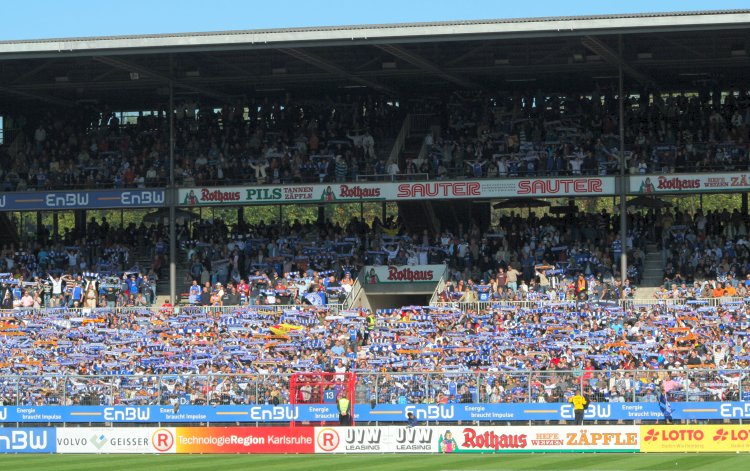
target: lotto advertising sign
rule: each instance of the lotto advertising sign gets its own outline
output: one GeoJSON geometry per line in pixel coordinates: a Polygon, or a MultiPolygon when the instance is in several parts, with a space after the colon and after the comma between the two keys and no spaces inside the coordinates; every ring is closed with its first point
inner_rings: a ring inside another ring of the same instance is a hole
{"type": "Polygon", "coordinates": [[[652,426],[641,426],[641,434],[642,438],[641,447],[641,452],[750,452],[750,425],[697,425],[693,426],[671,425],[654,425],[652,426]]]}
{"type": "Polygon", "coordinates": [[[175,428],[169,428],[134,427],[126,428],[98,428],[76,427],[74,428],[58,428],[56,442],[58,453],[113,453],[117,454],[166,453],[175,453],[175,428]]]}
{"type": "Polygon", "coordinates": [[[176,453],[252,453],[295,454],[314,453],[314,431],[312,427],[289,428],[283,427],[177,427],[176,432],[176,453]]]}
{"type": "Polygon", "coordinates": [[[436,435],[437,429],[429,427],[417,427],[413,428],[403,427],[315,427],[315,453],[437,453],[436,435]]]}

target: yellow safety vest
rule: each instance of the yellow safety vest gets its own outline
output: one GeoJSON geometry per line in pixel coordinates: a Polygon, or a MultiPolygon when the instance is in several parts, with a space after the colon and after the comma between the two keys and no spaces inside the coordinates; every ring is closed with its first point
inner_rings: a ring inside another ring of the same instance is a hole
{"type": "Polygon", "coordinates": [[[348,399],[344,398],[340,398],[338,401],[338,408],[341,416],[342,415],[347,415],[349,412],[350,402],[348,399]]]}

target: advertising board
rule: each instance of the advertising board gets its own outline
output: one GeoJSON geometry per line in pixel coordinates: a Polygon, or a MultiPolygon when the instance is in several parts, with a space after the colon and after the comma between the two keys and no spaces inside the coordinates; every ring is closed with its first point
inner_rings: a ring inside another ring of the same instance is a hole
{"type": "Polygon", "coordinates": [[[750,425],[742,425],[722,424],[720,425],[663,425],[641,426],[641,452],[750,452],[750,425]]]}
{"type": "Polygon", "coordinates": [[[335,427],[315,428],[315,453],[463,453],[528,452],[638,452],[640,445],[640,431],[638,426],[521,426],[517,427],[499,426],[492,427],[451,425],[430,427],[367,427],[349,428],[335,427]]]}
{"type": "Polygon", "coordinates": [[[646,194],[667,194],[684,193],[746,191],[750,190],[750,173],[739,172],[737,173],[714,173],[692,174],[662,174],[630,176],[629,193],[646,194]]]}
{"type": "Polygon", "coordinates": [[[177,427],[176,432],[176,453],[259,453],[292,454],[314,453],[314,427],[298,427],[294,428],[282,427],[177,427]]]}
{"type": "Polygon", "coordinates": [[[56,450],[56,428],[0,428],[0,453],[54,453],[56,450]]]}
{"type": "MultiPolygon", "coordinates": [[[[183,405],[176,412],[173,406],[0,406],[0,422],[21,423],[189,423],[204,422],[220,424],[229,422],[262,423],[282,423],[294,421],[316,422],[338,420],[338,414],[335,404],[265,405],[251,404],[208,406],[183,405]]],[[[450,403],[446,404],[378,404],[374,407],[366,406],[355,406],[354,413],[357,421],[378,422],[403,422],[410,411],[424,425],[432,421],[474,421],[478,422],[503,421],[545,421],[574,420],[572,405],[568,403],[530,403],[526,404],[486,403],[450,403]]],[[[750,402],[737,402],[671,402],[672,416],[675,420],[750,419],[750,402]]],[[[607,403],[592,403],[585,413],[585,420],[634,420],[661,421],[665,419],[658,403],[643,402],[607,403]]]]}
{"type": "Polygon", "coordinates": [[[490,179],[463,181],[387,182],[367,182],[316,184],[240,186],[234,187],[202,187],[186,188],[178,190],[178,203],[183,206],[274,204],[362,202],[421,200],[485,199],[519,197],[598,196],[607,196],[615,193],[615,177],[569,177],[565,178],[524,178],[490,179]]]}
{"type": "Polygon", "coordinates": [[[0,211],[29,211],[95,209],[114,209],[162,207],[165,203],[165,189],[127,189],[125,190],[107,190],[38,192],[8,193],[0,194],[0,211]]]}
{"type": "Polygon", "coordinates": [[[57,429],[56,445],[58,453],[115,453],[119,454],[164,453],[175,453],[175,428],[167,428],[138,427],[116,428],[66,427],[57,429]]]}

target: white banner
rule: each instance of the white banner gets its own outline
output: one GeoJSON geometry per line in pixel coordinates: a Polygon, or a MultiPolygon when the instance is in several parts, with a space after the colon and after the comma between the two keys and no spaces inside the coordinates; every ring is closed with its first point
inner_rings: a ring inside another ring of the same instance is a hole
{"type": "Polygon", "coordinates": [[[425,453],[520,452],[582,452],[603,451],[640,452],[640,428],[636,426],[506,426],[482,427],[449,425],[426,427],[317,427],[315,431],[315,453],[425,453]]]}
{"type": "Polygon", "coordinates": [[[364,284],[392,283],[418,283],[422,282],[427,283],[437,283],[445,270],[445,265],[426,265],[404,266],[386,265],[388,266],[365,266],[360,276],[364,276],[364,284]]]}
{"type": "Polygon", "coordinates": [[[740,173],[722,173],[650,175],[630,176],[629,193],[647,194],[674,193],[723,192],[750,191],[750,173],[738,172],[740,173]]]}
{"type": "Polygon", "coordinates": [[[162,453],[175,453],[175,439],[176,433],[174,428],[129,427],[113,428],[104,428],[71,427],[67,428],[57,428],[56,440],[58,453],[117,453],[121,454],[162,453]]]}
{"type": "Polygon", "coordinates": [[[361,427],[315,427],[315,453],[437,453],[437,430],[433,427],[376,427],[365,426],[361,427]]]}
{"type": "Polygon", "coordinates": [[[252,204],[290,204],[303,202],[316,203],[422,200],[470,199],[491,199],[517,197],[598,196],[607,196],[615,193],[615,177],[569,177],[565,178],[523,178],[452,181],[350,183],[245,186],[237,187],[201,187],[178,189],[178,204],[190,207],[217,205],[252,204]]]}

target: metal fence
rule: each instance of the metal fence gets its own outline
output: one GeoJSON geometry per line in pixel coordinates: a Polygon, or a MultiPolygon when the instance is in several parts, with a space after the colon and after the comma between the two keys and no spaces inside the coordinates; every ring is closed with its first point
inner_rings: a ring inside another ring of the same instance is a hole
{"type": "Polygon", "coordinates": [[[336,313],[344,308],[344,304],[332,303],[324,306],[274,304],[270,305],[224,306],[202,306],[180,305],[168,308],[154,306],[148,307],[85,308],[69,308],[65,307],[53,308],[30,308],[0,309],[0,317],[29,316],[46,316],[64,313],[72,317],[96,317],[100,315],[118,314],[125,315],[133,314],[138,315],[158,314],[167,311],[171,314],[199,314],[217,316],[224,314],[230,314],[239,310],[249,309],[266,312],[281,313],[286,310],[318,308],[324,308],[336,313]]]}
{"type": "Polygon", "coordinates": [[[718,307],[726,304],[747,302],[747,298],[731,297],[723,297],[719,298],[706,298],[688,299],[684,298],[672,299],[640,299],[636,298],[606,301],[592,300],[581,301],[575,300],[523,300],[519,301],[511,300],[503,300],[464,302],[433,302],[429,305],[458,309],[465,312],[477,312],[487,309],[510,308],[534,308],[568,304],[592,305],[597,304],[617,305],[625,309],[651,308],[690,307],[718,307]]]}
{"type": "MultiPolygon", "coordinates": [[[[743,370],[694,369],[673,371],[651,370],[620,370],[453,372],[357,372],[356,402],[380,404],[503,403],[545,403],[564,402],[575,392],[581,391],[595,402],[658,402],[659,393],[666,390],[668,399],[673,402],[718,401],[750,401],[750,372],[743,370]]],[[[46,375],[0,376],[0,399],[3,405],[34,406],[59,405],[172,405],[176,403],[194,405],[283,404],[290,402],[289,391],[290,375],[237,375],[209,374],[171,375],[132,374],[104,376],[66,376],[46,375]]]]}

